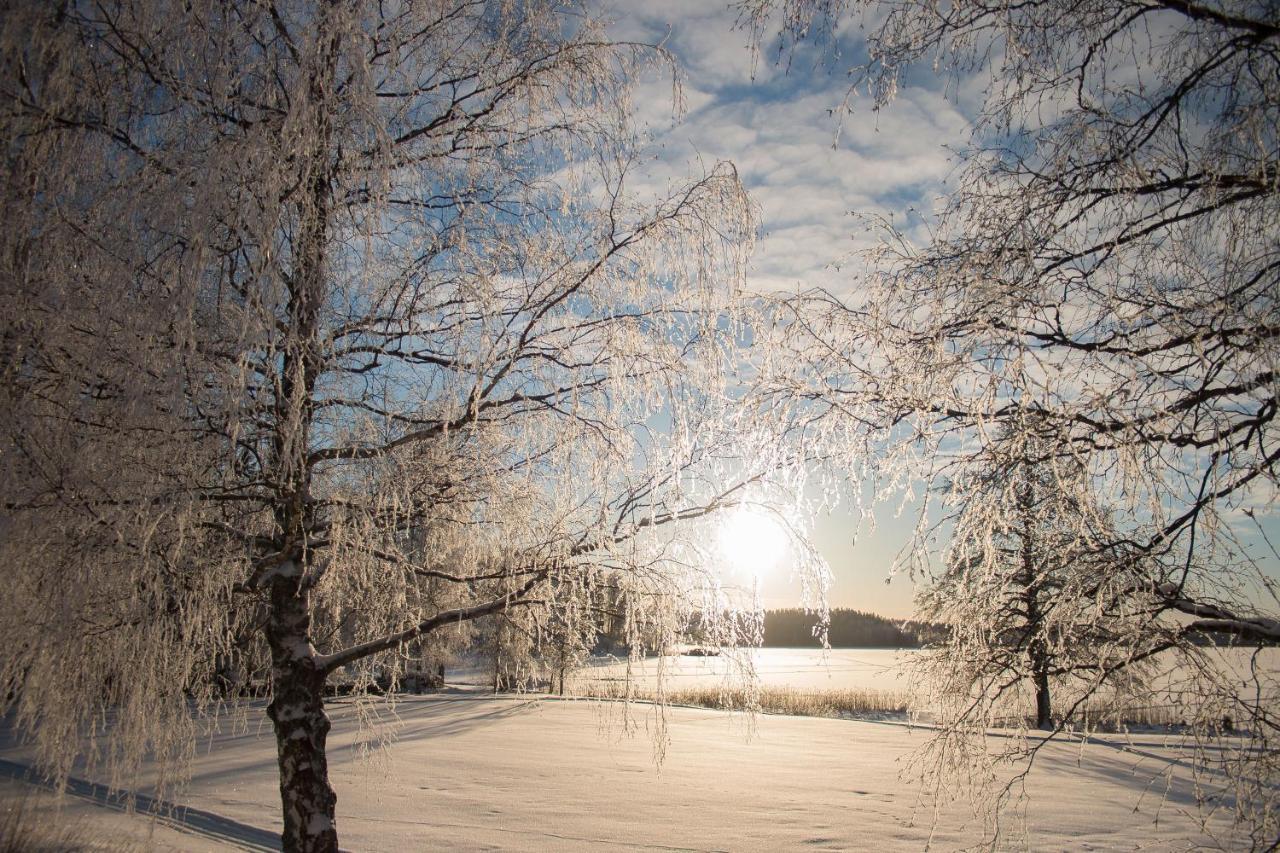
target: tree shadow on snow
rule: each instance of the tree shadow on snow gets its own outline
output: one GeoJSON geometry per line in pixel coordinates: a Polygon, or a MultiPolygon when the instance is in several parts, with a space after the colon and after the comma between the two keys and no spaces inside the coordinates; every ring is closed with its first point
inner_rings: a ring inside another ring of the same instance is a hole
{"type": "MultiPolygon", "coordinates": [[[[176,829],[212,840],[232,843],[251,851],[280,851],[280,837],[277,833],[239,822],[213,812],[177,804],[142,793],[134,793],[134,809],[176,829]]],[[[122,813],[127,811],[130,795],[128,791],[112,791],[105,785],[69,776],[65,786],[66,793],[105,808],[122,813]]],[[[56,791],[56,787],[29,766],[0,758],[0,776],[56,791]]]]}
{"type": "Polygon", "coordinates": [[[1231,805],[1234,800],[1224,791],[1210,793],[1204,786],[1220,775],[1210,768],[1195,763],[1177,755],[1133,748],[1124,744],[1091,738],[1088,743],[1096,749],[1087,753],[1063,750],[1060,754],[1042,753],[1036,760],[1040,766],[1055,773],[1084,776],[1098,782],[1112,784],[1128,790],[1144,799],[1152,797],[1156,801],[1193,810],[1203,805],[1206,797],[1218,801],[1218,805],[1231,805]],[[1097,747],[1107,747],[1114,752],[1101,751],[1097,747]],[[1186,771],[1200,771],[1198,776],[1186,771]]]}
{"type": "Polygon", "coordinates": [[[452,697],[400,704],[396,709],[396,720],[394,724],[394,737],[397,742],[444,737],[460,734],[482,726],[491,725],[531,710],[539,700],[532,697],[452,697]]]}

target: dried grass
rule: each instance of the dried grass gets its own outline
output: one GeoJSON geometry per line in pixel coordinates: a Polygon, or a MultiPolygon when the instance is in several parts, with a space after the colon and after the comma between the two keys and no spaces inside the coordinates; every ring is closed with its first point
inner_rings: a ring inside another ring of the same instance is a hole
{"type": "MultiPolygon", "coordinates": [[[[763,686],[753,697],[752,692],[742,687],[698,687],[667,690],[662,698],[667,704],[736,711],[753,710],[769,713],[813,717],[858,717],[894,715],[906,716],[909,704],[908,694],[899,691],[868,689],[805,689],[786,687],[763,686]]],[[[629,694],[624,684],[616,682],[591,682],[576,686],[574,694],[581,697],[617,700],[627,698],[637,701],[659,701],[656,690],[633,685],[629,694]]]]}

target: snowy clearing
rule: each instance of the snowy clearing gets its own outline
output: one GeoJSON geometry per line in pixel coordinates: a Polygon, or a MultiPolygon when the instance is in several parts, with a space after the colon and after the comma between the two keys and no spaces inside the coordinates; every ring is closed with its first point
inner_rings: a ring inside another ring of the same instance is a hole
{"type": "MultiPolygon", "coordinates": [[[[339,831],[348,850],[581,850],[597,848],[644,850],[923,849],[930,834],[932,811],[897,779],[903,761],[928,733],[895,724],[761,715],[751,733],[744,717],[680,707],[668,710],[670,748],[660,773],[653,764],[653,707],[633,708],[640,731],[625,737],[615,707],[592,702],[456,694],[402,699],[396,708],[400,721],[373,734],[398,733],[394,746],[370,759],[360,757],[362,739],[351,699],[331,704],[330,774],[338,794],[339,831]]],[[[1027,828],[1032,849],[1184,849],[1202,843],[1234,847],[1230,834],[1209,838],[1194,819],[1197,804],[1187,764],[1175,765],[1176,776],[1150,781],[1166,758],[1178,758],[1180,740],[1148,737],[1099,739],[1084,746],[1057,743],[1043,752],[1028,782],[1027,828]]],[[[203,746],[182,801],[186,823],[169,819],[155,828],[151,843],[158,850],[276,850],[280,813],[274,741],[259,709],[253,708],[250,731],[216,736],[203,746]]],[[[29,799],[30,807],[61,823],[87,822],[102,838],[147,840],[148,820],[123,814],[102,786],[76,778],[57,817],[48,798],[29,799]]],[[[978,839],[978,829],[965,804],[943,808],[933,840],[938,849],[952,849],[978,839]]],[[[0,751],[0,777],[8,805],[28,792],[29,753],[7,741],[0,751]]],[[[1225,832],[1221,820],[1210,829],[1225,832]]]]}

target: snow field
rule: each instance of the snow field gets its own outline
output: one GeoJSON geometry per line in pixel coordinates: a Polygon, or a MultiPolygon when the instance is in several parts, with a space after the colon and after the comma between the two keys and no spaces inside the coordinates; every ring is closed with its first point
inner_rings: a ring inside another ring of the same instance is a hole
{"type": "MultiPolygon", "coordinates": [[[[396,715],[362,734],[355,701],[339,700],[331,707],[330,775],[338,794],[339,833],[344,849],[365,851],[450,850],[922,850],[931,835],[936,849],[953,849],[979,840],[980,828],[965,802],[943,806],[935,823],[932,805],[898,779],[905,759],[927,736],[927,730],[870,722],[772,716],[754,718],[696,709],[669,708],[665,722],[670,744],[660,771],[653,762],[659,719],[653,706],[632,706],[629,736],[618,706],[590,701],[443,695],[405,698],[396,705],[396,715]],[[371,739],[394,734],[394,745],[370,758],[361,756],[371,739]]],[[[1175,763],[1172,776],[1159,774],[1180,752],[1178,739],[1150,738],[1049,745],[1027,778],[1026,839],[1019,819],[1009,818],[1010,846],[1046,850],[1179,850],[1202,844],[1234,846],[1223,819],[1213,818],[1205,835],[1195,817],[1197,800],[1189,769],[1175,763]]],[[[249,731],[218,733],[204,744],[181,802],[191,810],[159,824],[147,842],[148,820],[112,809],[103,788],[74,779],[61,811],[46,801],[40,807],[50,821],[87,823],[113,838],[170,850],[272,849],[280,821],[274,743],[255,706],[249,731]]],[[[31,786],[18,781],[31,756],[9,742],[0,753],[0,776],[8,803],[31,786]]]]}

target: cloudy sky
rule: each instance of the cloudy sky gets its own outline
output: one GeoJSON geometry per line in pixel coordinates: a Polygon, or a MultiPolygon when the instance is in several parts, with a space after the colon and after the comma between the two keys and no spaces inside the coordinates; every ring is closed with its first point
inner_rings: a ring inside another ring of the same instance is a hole
{"type": "MultiPolygon", "coordinates": [[[[908,71],[892,104],[877,112],[866,93],[850,92],[848,70],[866,59],[861,32],[874,28],[874,20],[851,20],[823,46],[804,45],[781,56],[775,42],[752,54],[749,31],[735,26],[737,14],[725,0],[603,0],[615,39],[661,44],[675,55],[682,69],[685,110],[674,117],[670,77],[655,74],[634,93],[637,117],[653,136],[648,180],[660,183],[701,173],[720,160],[733,161],[760,211],[763,238],[754,255],[749,284],[759,290],[789,290],[818,286],[847,295],[857,282],[858,251],[874,243],[860,216],[888,216],[903,233],[924,241],[924,223],[947,191],[947,182],[985,93],[986,73],[948,82],[926,68],[908,71]]],[[[892,506],[876,508],[877,530],[858,529],[851,514],[820,519],[816,538],[835,575],[830,603],[906,618],[912,611],[911,579],[899,575],[886,584],[893,558],[907,541],[917,505],[909,503],[900,517],[892,506]]],[[[766,606],[796,606],[800,592],[781,573],[765,582],[766,606]]],[[[1253,554],[1280,580],[1280,568],[1250,519],[1241,529],[1253,554]]],[[[1264,522],[1270,536],[1280,536],[1275,514],[1264,522]]]]}
{"type": "MultiPolygon", "coordinates": [[[[780,62],[776,45],[766,45],[757,58],[749,48],[750,32],[735,27],[736,13],[722,0],[661,0],[639,3],[616,0],[610,13],[615,38],[665,45],[679,60],[683,73],[684,113],[673,117],[671,79],[655,74],[635,92],[637,118],[652,134],[650,181],[678,180],[723,160],[733,161],[760,212],[763,237],[754,255],[749,283],[753,288],[790,290],[819,286],[843,294],[855,282],[856,252],[872,241],[855,215],[887,215],[910,233],[936,205],[955,163],[949,150],[963,143],[981,86],[944,87],[943,82],[927,73],[908,79],[890,108],[873,112],[869,98],[855,94],[842,123],[839,109],[849,91],[847,70],[861,60],[861,37],[856,21],[824,49],[802,46],[780,62]]],[[[905,576],[886,582],[893,557],[906,540],[911,520],[893,518],[894,507],[881,508],[879,529],[858,531],[852,515],[838,515],[819,521],[818,541],[836,576],[830,604],[869,610],[901,618],[911,615],[912,586],[905,576]]],[[[797,606],[800,592],[781,572],[765,581],[766,606],[797,606]]]]}
{"type": "Polygon", "coordinates": [[[677,177],[724,159],[733,161],[763,214],[765,237],[755,256],[752,281],[756,287],[789,289],[820,284],[839,289],[851,278],[832,269],[863,243],[851,213],[892,215],[900,225],[909,210],[932,210],[953,164],[947,148],[964,142],[967,126],[964,109],[978,92],[965,88],[948,98],[941,81],[927,74],[910,79],[890,108],[875,113],[867,97],[852,98],[853,113],[840,122],[838,109],[848,93],[847,69],[860,60],[861,40],[856,25],[839,35],[834,52],[805,45],[779,63],[777,50],[766,46],[755,59],[749,47],[750,33],[735,26],[735,12],[721,1],[661,0],[615,6],[615,32],[620,38],[661,42],[678,57],[687,76],[683,87],[687,109],[682,119],[672,122],[670,79],[653,78],[636,94],[637,115],[658,137],[653,151],[661,167],[677,177]]]}

